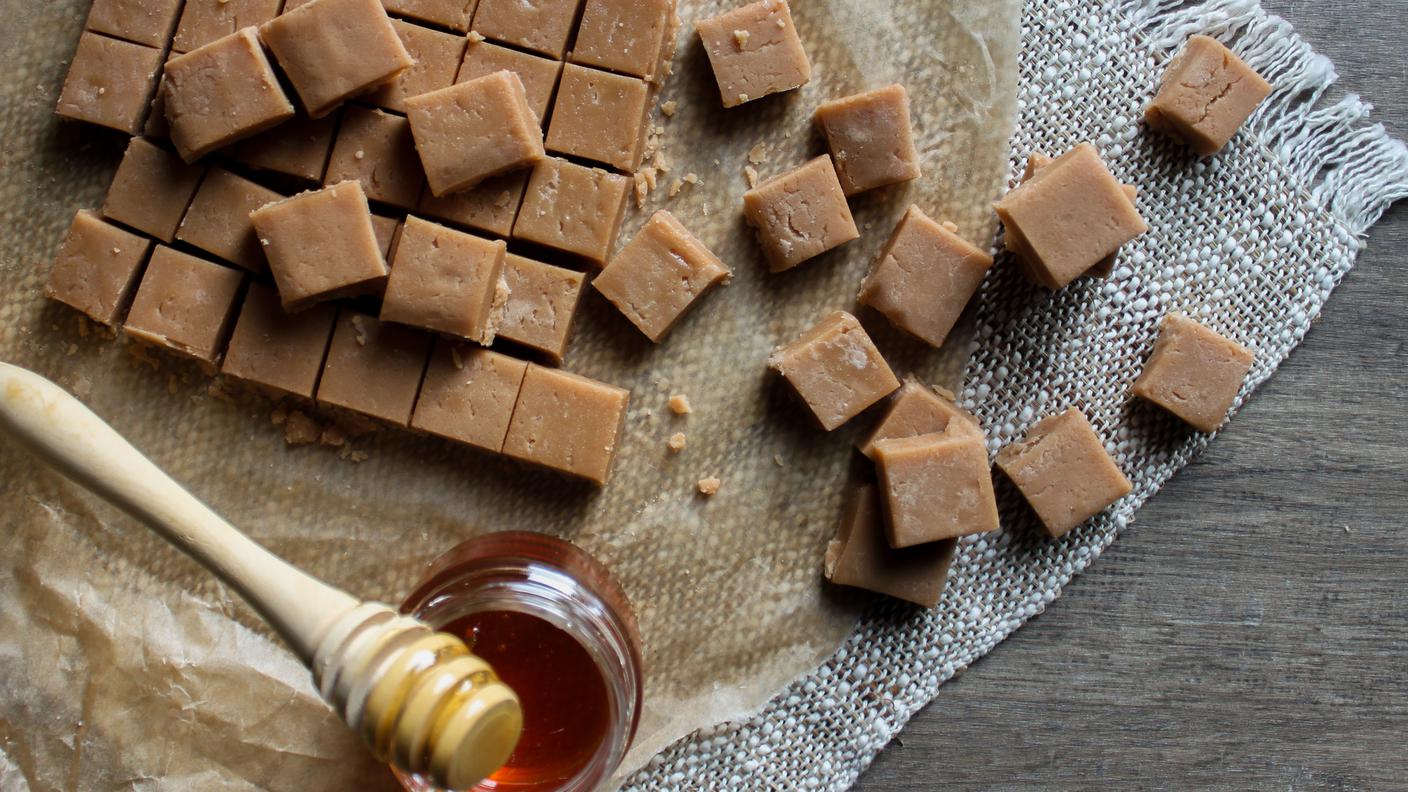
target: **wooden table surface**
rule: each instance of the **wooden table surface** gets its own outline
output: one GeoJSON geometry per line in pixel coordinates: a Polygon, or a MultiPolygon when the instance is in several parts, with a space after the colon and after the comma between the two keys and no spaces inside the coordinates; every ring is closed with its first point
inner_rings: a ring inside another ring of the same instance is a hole
{"type": "MultiPolygon", "coordinates": [[[[1370,232],[1367,247],[1303,343],[1207,451],[1145,506],[1130,529],[1046,611],[941,690],[936,700],[917,715],[860,780],[856,790],[1164,789],[1349,790],[1408,789],[1408,453],[1408,207],[1396,206],[1370,232]]],[[[1377,118],[1400,138],[1408,138],[1408,5],[1401,0],[1266,0],[1265,6],[1290,20],[1319,51],[1334,59],[1343,87],[1375,102],[1377,118]]]]}

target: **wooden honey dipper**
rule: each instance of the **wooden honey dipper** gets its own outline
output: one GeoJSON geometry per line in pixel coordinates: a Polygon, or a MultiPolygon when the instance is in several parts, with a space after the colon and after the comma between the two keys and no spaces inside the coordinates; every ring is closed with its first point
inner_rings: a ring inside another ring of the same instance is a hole
{"type": "Polygon", "coordinates": [[[441,788],[460,790],[474,786],[507,761],[522,730],[522,713],[518,698],[460,638],[439,631],[384,604],[363,602],[302,572],[249,539],[174,481],[77,399],[52,382],[23,368],[0,362],[0,429],[65,475],[137,518],[210,570],[245,599],[311,669],[322,696],[383,760],[428,777],[441,788]]]}

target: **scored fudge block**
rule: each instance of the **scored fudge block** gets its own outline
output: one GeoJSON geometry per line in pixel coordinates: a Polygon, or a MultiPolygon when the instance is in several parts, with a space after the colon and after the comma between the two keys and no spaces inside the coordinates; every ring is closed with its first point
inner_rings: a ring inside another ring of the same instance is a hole
{"type": "Polygon", "coordinates": [[[834,584],[861,588],[905,600],[927,608],[934,607],[943,591],[956,546],[956,540],[941,541],[900,549],[891,548],[888,543],[878,491],[871,485],[863,485],[856,490],[846,508],[834,539],[827,544],[823,570],[827,579],[834,584]]]}
{"type": "Polygon", "coordinates": [[[84,31],[74,53],[56,108],[56,113],[61,116],[110,128],[132,135],[140,134],[162,64],[163,55],[161,50],[84,31]]]}
{"type": "Polygon", "coordinates": [[[87,30],[159,49],[166,46],[181,11],[183,0],[94,0],[90,7],[85,26],[87,30]]]}
{"type": "Polygon", "coordinates": [[[532,165],[542,160],[544,155],[542,129],[527,102],[523,84],[515,74],[502,70],[488,75],[407,99],[407,111],[416,147],[431,191],[438,196],[472,187],[487,178],[532,165]]]}
{"type": "Polygon", "coordinates": [[[622,248],[593,281],[593,285],[639,329],[657,344],[683,314],[710,289],[731,275],[730,269],[700,242],[670,213],[662,210],[655,213],[635,237],[622,248]]]}
{"type": "Polygon", "coordinates": [[[172,44],[173,51],[184,54],[247,27],[256,27],[274,18],[280,11],[281,0],[186,0],[172,44]]]}
{"type": "Polygon", "coordinates": [[[407,97],[450,86],[454,83],[467,42],[463,37],[393,18],[392,24],[403,45],[414,61],[412,66],[384,85],[368,94],[365,101],[396,112],[405,112],[405,101],[407,97]]]}
{"type": "Polygon", "coordinates": [[[623,73],[654,81],[661,71],[664,55],[673,42],[673,17],[675,9],[673,0],[586,0],[576,38],[570,58],[573,62],[623,73]]]}
{"type": "Polygon", "coordinates": [[[114,325],[129,302],[143,264],[152,245],[152,241],[101,220],[96,213],[82,209],[77,213],[57,254],[45,287],[46,297],[65,303],[104,325],[114,325]]]}
{"type": "Polygon", "coordinates": [[[326,115],[348,98],[365,92],[391,80],[411,66],[412,61],[379,0],[313,0],[275,18],[260,27],[260,35],[292,84],[309,115],[316,118],[326,115]]]}
{"type": "Polygon", "coordinates": [[[980,438],[986,438],[975,417],[956,405],[950,393],[938,391],[912,379],[907,379],[892,397],[887,411],[869,435],[857,445],[863,455],[874,460],[876,443],[882,440],[903,438],[942,432],[953,426],[955,430],[971,431],[980,438]]]}
{"type": "Polygon", "coordinates": [[[143,138],[135,137],[130,141],[103,203],[102,214],[109,219],[122,223],[166,242],[171,242],[204,173],[203,166],[187,164],[179,157],[143,138]]]}
{"type": "Polygon", "coordinates": [[[396,218],[373,214],[371,218],[375,235],[383,256],[390,266],[395,245],[399,237],[402,222],[396,218]]]}
{"type": "Polygon", "coordinates": [[[323,179],[332,146],[338,118],[335,114],[316,119],[300,114],[283,124],[242,141],[236,146],[233,155],[236,160],[253,168],[283,174],[306,181],[320,183],[323,179]]]}
{"type": "Polygon", "coordinates": [[[1180,313],[1166,314],[1149,360],[1132,388],[1132,393],[1167,410],[1199,431],[1212,432],[1221,426],[1254,361],[1254,355],[1250,350],[1180,313]]]}
{"type": "Polygon", "coordinates": [[[755,231],[773,272],[783,271],[859,237],[859,233],[829,157],[820,156],[795,169],[773,177],[744,193],[744,216],[755,231]]]}
{"type": "Polygon", "coordinates": [[[901,84],[893,85],[825,102],[815,110],[814,119],[826,137],[841,185],[848,196],[882,186],[912,180],[920,176],[919,158],[913,142],[907,91],[901,84]]]}
{"type": "Polygon", "coordinates": [[[530,53],[512,49],[484,40],[470,40],[468,44],[455,82],[465,82],[503,70],[510,71],[518,76],[523,85],[528,105],[540,122],[546,115],[563,66],[561,62],[530,53]]]}
{"type": "Polygon", "coordinates": [[[874,344],[854,316],[842,311],[835,311],[792,343],[777,348],[769,357],[769,366],[781,374],[807,405],[826,431],[833,430],[899,388],[900,384],[874,344]]]}
{"type": "Polygon", "coordinates": [[[526,362],[496,352],[466,344],[459,344],[442,338],[437,341],[424,376],[411,423],[412,428],[497,453],[502,450],[513,412],[527,368],[526,362]]]}
{"type": "Polygon", "coordinates": [[[312,399],[332,332],[337,310],[333,305],[321,305],[296,314],[287,313],[281,306],[278,295],[273,289],[254,282],[249,287],[229,341],[221,369],[223,374],[283,393],[312,399]]]}
{"type": "Polygon", "coordinates": [[[380,319],[437,331],[489,345],[494,337],[505,294],[501,281],[506,246],[503,240],[488,240],[408,215],[400,234],[382,304],[380,319]]]}
{"type": "Polygon", "coordinates": [[[582,0],[536,0],[530,3],[519,0],[480,0],[472,25],[474,31],[486,37],[545,54],[556,59],[562,58],[575,23],[582,0]]]}
{"type": "Polygon", "coordinates": [[[381,0],[388,12],[442,26],[463,33],[468,31],[478,0],[381,0]]]}
{"type": "Polygon", "coordinates": [[[641,160],[644,136],[643,132],[649,91],[647,83],[638,78],[616,74],[568,63],[564,68],[545,143],[546,148],[557,153],[577,156],[603,163],[628,172],[635,171],[641,160]]]}
{"type": "Polygon", "coordinates": [[[530,173],[527,169],[485,179],[473,188],[436,197],[429,189],[423,190],[418,207],[420,213],[502,237],[509,237],[530,173]]]}
{"type": "Polygon", "coordinates": [[[371,316],[344,308],[339,312],[317,390],[316,401],[321,404],[350,410],[405,427],[409,423],[433,340],[431,335],[415,329],[382,322],[371,316]]]}
{"type": "Polygon", "coordinates": [[[244,278],[241,272],[158,244],[152,254],[123,327],[125,333],[135,338],[212,364],[218,359],[235,312],[244,278]]]}
{"type": "Polygon", "coordinates": [[[564,354],[574,317],[583,289],[585,278],[583,273],[547,264],[512,254],[506,256],[504,272],[508,295],[497,336],[546,354],[552,361],[560,363],[564,354]]]}
{"type": "Polygon", "coordinates": [[[546,158],[534,169],[513,229],[513,237],[580,256],[600,266],[611,253],[624,213],[630,180],[620,175],[554,158],[546,158]]]}
{"type": "Polygon", "coordinates": [[[192,161],[209,152],[277,125],[294,115],[294,108],[280,85],[252,27],[168,60],[163,82],[164,108],[169,124],[171,140],[183,158],[192,161]]]}
{"type": "Polygon", "coordinates": [[[405,209],[411,209],[415,207],[425,181],[409,123],[405,118],[376,109],[353,105],[346,108],[325,173],[324,182],[329,185],[345,181],[359,181],[368,198],[405,209]]]}
{"type": "Polygon", "coordinates": [[[251,213],[250,217],[263,248],[286,310],[298,310],[314,303],[339,297],[375,293],[381,290],[389,272],[377,238],[366,197],[358,182],[343,182],[320,190],[306,192],[260,208],[251,213]]]}
{"type": "Polygon", "coordinates": [[[580,477],[602,486],[607,482],[620,440],[630,394],[627,390],[563,371],[530,364],[524,377],[503,449],[504,453],[516,459],[580,477]]]}
{"type": "Polygon", "coordinates": [[[283,195],[221,168],[214,167],[202,182],[178,230],[176,238],[251,272],[262,273],[268,269],[264,251],[250,218],[251,212],[283,199],[283,195]]]}
{"type": "Polygon", "coordinates": [[[1023,440],[1009,444],[996,456],[996,465],[1014,484],[1033,509],[1053,538],[1058,538],[1132,491],[1132,486],[1106,451],[1103,444],[1083,414],[1077,408],[1070,408],[1062,413],[1044,418],[1032,426],[1023,440]]]}
{"type": "Polygon", "coordinates": [[[874,446],[874,456],[880,481],[888,537],[891,547],[900,548],[995,530],[1000,526],[985,440],[980,435],[954,423],[954,431],[880,440],[874,446]]]}
{"type": "Polygon", "coordinates": [[[886,316],[895,326],[935,347],[942,345],[992,265],[993,258],[957,235],[956,227],[935,222],[913,204],[903,216],[862,284],[858,299],[886,316]]]}
{"type": "Polygon", "coordinates": [[[1273,87],[1253,69],[1216,39],[1203,35],[1193,35],[1166,68],[1158,92],[1145,111],[1145,119],[1150,127],[1168,132],[1181,139],[1203,157],[1221,150],[1264,99],[1270,94],[1273,87]]]}
{"type": "Polygon", "coordinates": [[[768,95],[797,88],[811,80],[811,67],[785,0],[760,0],[696,23],[696,29],[700,36],[720,91],[724,107],[732,107],[768,95]]]}

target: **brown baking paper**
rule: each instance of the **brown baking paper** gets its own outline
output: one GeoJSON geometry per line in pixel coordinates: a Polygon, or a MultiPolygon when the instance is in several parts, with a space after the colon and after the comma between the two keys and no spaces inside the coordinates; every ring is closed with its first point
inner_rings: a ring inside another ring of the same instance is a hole
{"type": "MultiPolygon", "coordinates": [[[[748,713],[833,651],[853,622],[863,599],[822,586],[819,567],[850,480],[863,470],[852,444],[874,419],[871,413],[828,435],[764,365],[768,352],[836,308],[851,308],[863,274],[901,213],[912,201],[984,246],[993,236],[990,202],[1001,192],[1014,109],[1018,2],[797,0],[793,12],[815,70],[805,88],[724,111],[690,21],[725,8],[722,2],[684,2],[675,71],[660,100],[675,102],[673,116],[653,113],[669,169],[623,231],[623,240],[655,209],[669,208],[735,271],[731,283],[710,295],[657,347],[593,292],[585,300],[565,367],[633,390],[627,429],[612,480],[603,492],[443,442],[387,428],[337,448],[287,446],[271,402],[209,378],[192,364],[147,354],[40,297],[51,257],[76,209],[98,206],[126,139],[51,113],[87,8],[84,0],[0,0],[8,29],[2,43],[9,71],[0,108],[0,251],[0,359],[36,369],[75,393],[191,490],[276,553],[360,597],[398,602],[434,556],[478,532],[523,528],[568,537],[596,555],[619,577],[635,604],[647,652],[646,705],[630,767],[694,729],[748,713]],[[899,80],[909,87],[924,175],[918,183],[866,193],[851,200],[863,238],[784,274],[769,274],[739,210],[750,153],[762,178],[792,167],[823,150],[809,117],[820,100],[899,80]],[[672,393],[688,394],[694,414],[674,417],[664,404],[672,393]],[[695,482],[710,475],[723,481],[713,498],[698,496],[695,482]],[[670,454],[665,442],[676,431],[689,437],[683,454],[670,454]]],[[[303,669],[240,602],[202,570],[138,525],[10,447],[0,451],[0,789],[391,789],[394,783],[320,701],[303,669]]],[[[939,352],[902,337],[881,319],[859,314],[896,370],[953,388],[967,354],[966,326],[939,352]]]]}

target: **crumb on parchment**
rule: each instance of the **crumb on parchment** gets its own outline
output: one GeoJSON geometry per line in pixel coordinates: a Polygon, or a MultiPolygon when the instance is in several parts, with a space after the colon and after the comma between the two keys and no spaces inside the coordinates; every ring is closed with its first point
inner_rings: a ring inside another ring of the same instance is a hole
{"type": "Polygon", "coordinates": [[[706,497],[711,497],[718,493],[722,484],[721,480],[715,476],[711,476],[700,479],[696,485],[700,494],[706,497]]]}
{"type": "Polygon", "coordinates": [[[672,435],[667,442],[667,446],[670,451],[677,454],[684,450],[687,444],[687,436],[682,432],[677,432],[672,435]]]}
{"type": "Polygon", "coordinates": [[[669,409],[676,415],[686,415],[692,412],[691,406],[687,396],[681,393],[669,396],[668,405],[669,409]]]}

